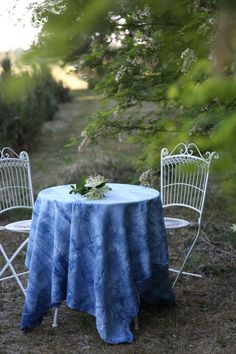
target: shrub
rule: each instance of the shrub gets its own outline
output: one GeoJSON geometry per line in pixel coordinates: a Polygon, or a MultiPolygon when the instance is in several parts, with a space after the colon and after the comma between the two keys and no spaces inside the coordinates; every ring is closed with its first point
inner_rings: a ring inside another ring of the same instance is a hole
{"type": "Polygon", "coordinates": [[[55,82],[47,66],[33,68],[31,72],[23,72],[19,75],[7,74],[4,70],[0,78],[0,136],[1,146],[8,145],[15,149],[30,149],[38,136],[44,120],[51,120],[58,108],[59,103],[69,100],[69,91],[63,87],[62,83],[55,82]]]}

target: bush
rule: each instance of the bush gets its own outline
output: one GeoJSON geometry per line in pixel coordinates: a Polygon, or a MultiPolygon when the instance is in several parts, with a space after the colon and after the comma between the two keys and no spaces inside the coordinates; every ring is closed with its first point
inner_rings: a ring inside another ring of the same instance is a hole
{"type": "Polygon", "coordinates": [[[58,108],[59,103],[69,100],[69,94],[68,90],[64,88],[62,84],[55,81],[47,67],[33,68],[32,72],[23,72],[19,75],[13,75],[4,71],[0,78],[0,136],[1,146],[8,145],[15,149],[30,149],[35,144],[35,140],[38,136],[44,120],[51,120],[58,108]]]}

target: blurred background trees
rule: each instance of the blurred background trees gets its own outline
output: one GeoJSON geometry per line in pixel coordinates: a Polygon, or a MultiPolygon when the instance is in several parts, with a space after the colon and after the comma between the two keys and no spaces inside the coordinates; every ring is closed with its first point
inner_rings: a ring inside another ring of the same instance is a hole
{"type": "Polygon", "coordinates": [[[54,114],[57,110],[59,103],[69,99],[68,90],[64,88],[62,84],[55,81],[49,69],[46,65],[42,66],[35,66],[30,69],[21,72],[17,74],[12,73],[11,68],[11,61],[8,57],[1,61],[2,68],[2,72],[0,76],[0,137],[2,146],[10,146],[14,149],[31,149],[36,143],[39,136],[40,130],[44,121],[52,119],[54,114]]]}

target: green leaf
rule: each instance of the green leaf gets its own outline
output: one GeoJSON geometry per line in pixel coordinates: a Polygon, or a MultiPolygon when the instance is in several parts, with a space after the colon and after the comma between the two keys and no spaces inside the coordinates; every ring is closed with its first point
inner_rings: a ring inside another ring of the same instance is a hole
{"type": "Polygon", "coordinates": [[[74,185],[70,185],[70,187],[73,189],[68,193],[70,194],[74,193],[75,194],[79,194],[84,195],[86,192],[87,191],[85,185],[86,181],[86,177],[85,176],[81,176],[78,182],[74,185]]]}

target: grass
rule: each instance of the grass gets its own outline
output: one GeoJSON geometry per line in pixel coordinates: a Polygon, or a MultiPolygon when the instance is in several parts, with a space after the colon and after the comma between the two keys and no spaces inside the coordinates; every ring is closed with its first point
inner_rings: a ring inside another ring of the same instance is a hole
{"type": "MultiPolygon", "coordinates": [[[[45,317],[41,326],[30,332],[25,334],[20,331],[19,325],[23,303],[23,298],[20,292],[13,282],[4,282],[1,295],[0,322],[0,354],[68,354],[72,353],[109,354],[214,354],[236,354],[236,283],[235,272],[236,266],[235,233],[230,232],[230,219],[225,216],[217,202],[215,191],[210,191],[206,208],[202,237],[196,248],[193,258],[194,262],[202,269],[207,278],[203,280],[183,277],[175,289],[177,303],[175,307],[142,304],[139,318],[140,330],[134,332],[136,341],[132,344],[108,345],[101,340],[97,332],[94,318],[90,315],[73,311],[64,304],[60,307],[59,320],[59,326],[56,330],[51,328],[52,312],[48,313],[45,317]]],[[[138,175],[131,166],[132,158],[139,152],[140,146],[128,146],[112,138],[108,138],[100,142],[98,146],[88,149],[82,153],[77,153],[77,147],[63,148],[66,143],[72,135],[78,135],[86,123],[88,116],[97,110],[99,106],[99,99],[84,91],[72,102],[61,105],[59,112],[53,121],[45,123],[42,135],[38,140],[37,145],[30,155],[33,182],[35,194],[43,188],[57,184],[74,183],[78,175],[86,175],[98,172],[107,176],[113,181],[132,182],[137,182],[138,175]]],[[[3,236],[3,242],[8,250],[20,239],[6,232],[3,236]]],[[[171,261],[175,261],[176,255],[171,252],[171,261]]],[[[191,234],[186,235],[186,245],[191,234]]],[[[179,237],[184,236],[180,233],[179,237]]]]}

